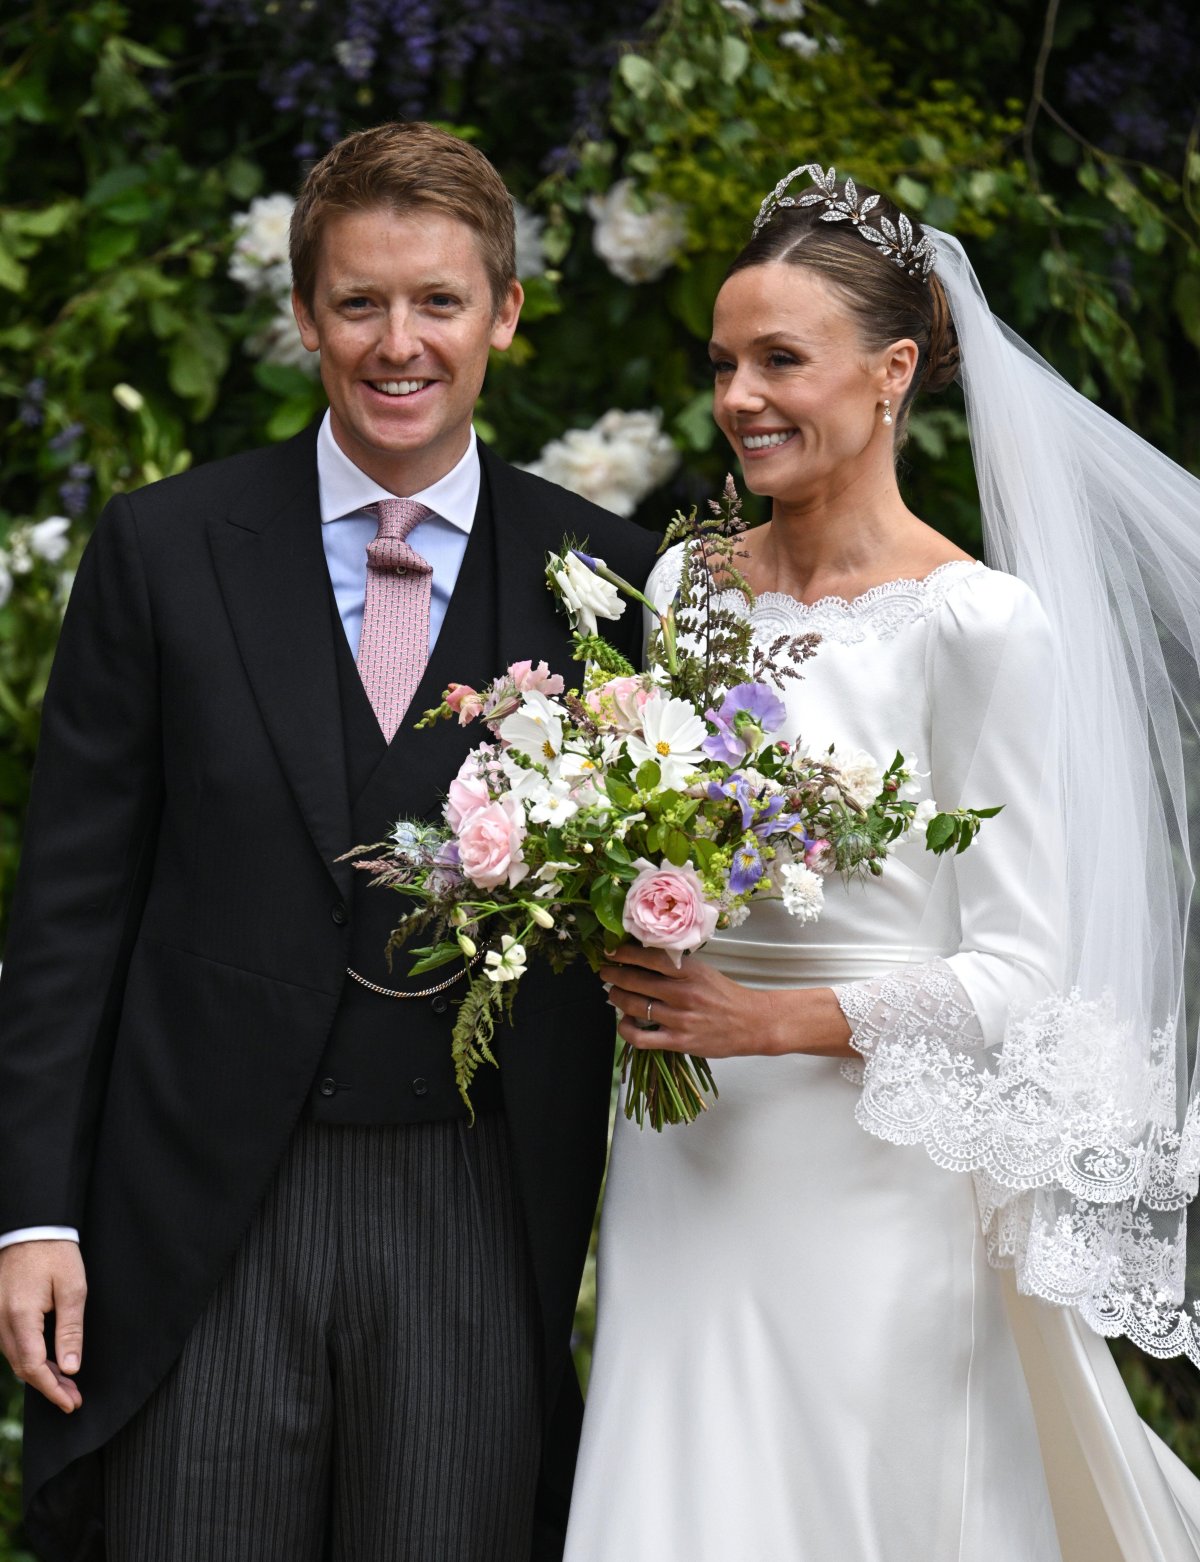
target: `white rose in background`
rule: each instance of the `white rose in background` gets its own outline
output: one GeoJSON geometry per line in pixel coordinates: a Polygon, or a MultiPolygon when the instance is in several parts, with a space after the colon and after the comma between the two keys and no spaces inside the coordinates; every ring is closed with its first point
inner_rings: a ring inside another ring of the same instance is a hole
{"type": "Polygon", "coordinates": [[[590,429],[572,430],[545,445],[537,461],[524,468],[626,518],[631,515],[639,502],[673,474],[679,463],[679,454],[669,436],[662,431],[659,410],[627,412],[610,409],[590,429]]]}
{"type": "Polygon", "coordinates": [[[781,46],[796,54],[801,58],[810,59],[820,52],[821,46],[819,40],[799,30],[785,32],[779,35],[778,41],[781,46]]]}
{"type": "Polygon", "coordinates": [[[292,309],[289,295],[277,303],[275,314],[269,322],[246,340],[246,351],[261,361],[300,369],[311,374],[317,374],[319,367],[319,353],[308,351],[302,342],[292,309]]]}
{"type": "Polygon", "coordinates": [[[616,182],[603,197],[591,196],[588,205],[594,223],[593,242],[596,251],[615,275],[628,283],[637,284],[656,280],[674,263],[687,236],[684,209],[662,196],[645,196],[635,199],[634,181],[627,178],[616,182]]]}
{"type": "Polygon", "coordinates": [[[514,201],[514,212],[516,232],[516,274],[521,280],[543,276],[547,268],[546,258],[542,245],[542,235],[545,225],[545,219],[531,211],[518,201],[514,201]]]}
{"type": "Polygon", "coordinates": [[[69,548],[69,533],[71,522],[67,517],[52,516],[32,525],[29,531],[29,548],[34,556],[50,563],[58,563],[64,558],[69,548]]]}
{"type": "Polygon", "coordinates": [[[805,14],[805,0],[757,0],[759,12],[764,19],[781,23],[800,20],[805,14]]]}
{"type": "Polygon", "coordinates": [[[292,280],[288,246],[289,230],[294,201],[290,195],[278,193],[253,199],[248,209],[233,218],[235,241],[228,268],[230,277],[241,284],[253,300],[270,300],[275,305],[273,317],[244,343],[247,353],[261,361],[302,370],[315,376],[319,367],[319,355],[304,349],[290,304],[292,280]]]}
{"type": "Polygon", "coordinates": [[[288,246],[290,221],[294,205],[292,197],[282,192],[253,199],[248,210],[233,217],[233,228],[236,236],[228,268],[229,275],[253,295],[287,296],[291,288],[291,272],[288,246]]]}

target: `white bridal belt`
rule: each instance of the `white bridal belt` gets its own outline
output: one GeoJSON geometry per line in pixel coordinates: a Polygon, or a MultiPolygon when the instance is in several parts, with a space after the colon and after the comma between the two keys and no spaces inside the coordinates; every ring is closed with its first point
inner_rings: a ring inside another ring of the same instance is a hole
{"type": "Polygon", "coordinates": [[[756,987],[792,987],[823,986],[872,978],[904,966],[919,964],[946,956],[946,949],[909,945],[830,943],[785,944],[773,941],[756,941],[717,935],[694,957],[710,962],[730,978],[756,987]]]}

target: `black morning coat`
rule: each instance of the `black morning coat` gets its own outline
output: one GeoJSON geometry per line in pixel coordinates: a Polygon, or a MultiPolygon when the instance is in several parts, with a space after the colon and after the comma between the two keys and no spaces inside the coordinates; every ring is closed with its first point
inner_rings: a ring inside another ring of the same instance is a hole
{"type": "MultiPolygon", "coordinates": [[[[287,443],[203,466],[111,501],[80,566],[51,678],[0,994],[0,1231],[45,1224],[79,1227],[89,1283],[80,1411],[70,1416],[27,1394],[25,1472],[28,1533],[50,1562],[96,1562],[104,1556],[97,1451],[162,1381],[238,1245],[312,1093],[347,977],[353,869],[335,860],[352,845],[329,579],[321,541],[314,427],[287,443]]],[[[535,1557],[559,1555],[582,1404],[568,1353],[573,1311],[603,1165],[615,1025],[597,979],[581,964],[559,979],[535,967],[523,978],[515,1031],[503,1041],[501,1085],[544,1325],[547,1420],[535,1557]]],[[[407,719],[388,752],[394,816],[438,818],[442,795],[468,748],[488,734],[450,721],[416,734],[411,725],[452,680],[481,687],[514,659],[545,659],[571,681],[568,625],[543,581],[546,555],[571,533],[629,579],[644,581],[655,549],[649,534],[549,483],[511,467],[481,445],[482,483],[494,524],[474,530],[447,617],[407,719]]],[[[612,631],[632,660],[640,653],[640,613],[631,606],[612,631]]]]}

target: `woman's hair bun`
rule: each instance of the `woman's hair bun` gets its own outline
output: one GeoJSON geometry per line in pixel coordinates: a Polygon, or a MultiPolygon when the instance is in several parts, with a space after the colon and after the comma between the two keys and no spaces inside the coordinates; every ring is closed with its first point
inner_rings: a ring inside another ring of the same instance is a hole
{"type": "Polygon", "coordinates": [[[932,305],[929,342],[924,370],[919,389],[934,393],[943,390],[956,379],[960,363],[960,354],[957,336],[946,296],[939,279],[934,272],[928,281],[932,305]]]}

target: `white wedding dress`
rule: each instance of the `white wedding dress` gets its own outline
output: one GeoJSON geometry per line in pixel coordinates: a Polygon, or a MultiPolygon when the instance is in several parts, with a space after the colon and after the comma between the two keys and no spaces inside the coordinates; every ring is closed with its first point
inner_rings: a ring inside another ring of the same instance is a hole
{"type": "MultiPolygon", "coordinates": [[[[785,685],[791,733],[818,747],[915,756],[942,807],[1006,805],[952,868],[910,839],[872,883],[828,881],[822,919],[802,926],[777,902],[760,902],[742,927],[716,936],[699,957],[754,988],[835,985],[865,1058],[860,1066],[800,1055],[722,1059],[713,1064],[720,1099],[694,1124],[653,1133],[618,1116],[600,1234],[598,1328],[565,1562],[1059,1562],[1180,1562],[1200,1556],[1200,1484],[1139,1422],[1104,1342],[1067,1310],[1018,1295],[1010,1275],[990,1265],[978,1201],[989,1185],[952,1169],[956,1129],[952,1079],[930,1125],[898,1143],[887,1038],[936,1033],[949,1045],[1030,984],[1053,979],[1053,901],[1010,915],[1041,823],[1030,777],[1041,775],[1039,681],[1045,678],[1045,619],[1027,587],[978,563],[951,562],[920,581],[893,581],[858,598],[803,605],[781,594],[763,594],[753,608],[756,641],[816,630],[823,639],[802,680],[785,685]]],[[[669,553],[652,576],[650,594],[659,602],[673,594],[679,561],[669,553]]]]}

